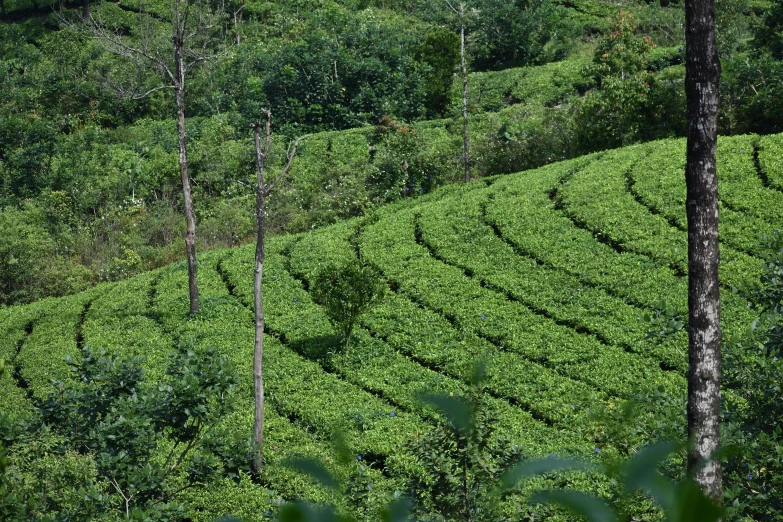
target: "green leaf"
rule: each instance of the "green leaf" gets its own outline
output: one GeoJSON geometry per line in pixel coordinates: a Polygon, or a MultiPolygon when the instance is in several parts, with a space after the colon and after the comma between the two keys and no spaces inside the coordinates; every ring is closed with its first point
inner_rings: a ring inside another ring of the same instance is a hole
{"type": "Polygon", "coordinates": [[[534,476],[557,471],[589,470],[591,465],[582,461],[574,459],[537,459],[535,460],[523,461],[519,462],[511,467],[504,473],[500,479],[500,487],[501,491],[506,491],[516,486],[520,480],[534,476]]]}
{"type": "Polygon", "coordinates": [[[676,495],[674,484],[659,473],[658,468],[668,455],[676,451],[678,445],[673,442],[663,442],[646,446],[635,455],[624,467],[626,487],[631,490],[641,490],[649,493],[658,504],[666,511],[670,510],[674,504],[676,495]]]}
{"type": "Polygon", "coordinates": [[[326,468],[323,464],[312,459],[304,458],[295,458],[284,461],[284,465],[301,472],[309,476],[327,488],[336,490],[339,488],[339,484],[332,474],[326,468]]]}
{"type": "Polygon", "coordinates": [[[480,359],[476,361],[473,368],[470,381],[473,386],[480,386],[486,379],[486,363],[480,359]]]}
{"type": "Polygon", "coordinates": [[[532,503],[548,504],[552,503],[559,504],[563,506],[574,513],[579,515],[591,522],[614,522],[617,520],[615,512],[602,500],[595,497],[578,491],[558,490],[549,490],[535,493],[531,498],[532,503]]]}
{"type": "Polygon", "coordinates": [[[382,522],[406,522],[410,520],[410,512],[412,505],[411,501],[405,497],[394,501],[382,512],[381,516],[382,522]]]}
{"type": "Polygon", "coordinates": [[[467,433],[472,427],[472,413],[470,407],[462,400],[449,396],[441,394],[424,394],[419,397],[424,402],[433,406],[442,414],[446,417],[448,423],[455,429],[463,434],[467,433]]]}
{"type": "Polygon", "coordinates": [[[669,514],[668,522],[715,522],[721,519],[723,513],[721,508],[715,504],[713,500],[706,496],[693,480],[689,479],[678,485],[676,502],[669,514]]]}

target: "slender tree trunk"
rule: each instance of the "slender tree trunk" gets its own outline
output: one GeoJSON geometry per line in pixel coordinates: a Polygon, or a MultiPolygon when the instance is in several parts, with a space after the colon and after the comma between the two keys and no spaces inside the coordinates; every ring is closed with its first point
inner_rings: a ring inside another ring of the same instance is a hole
{"type": "MultiPolygon", "coordinates": [[[[253,466],[257,473],[263,465],[264,396],[263,373],[263,352],[264,318],[262,290],[264,257],[265,225],[265,204],[264,165],[265,155],[262,151],[260,137],[260,124],[257,123],[254,130],[256,153],[257,175],[256,198],[257,242],[255,253],[254,293],[255,325],[255,339],[253,368],[255,408],[254,413],[254,441],[256,449],[253,466]]],[[[268,117],[267,126],[267,143],[271,132],[271,123],[268,117]]]]}
{"type": "Polygon", "coordinates": [[[255,401],[254,418],[254,441],[256,449],[253,466],[257,473],[263,465],[264,396],[263,371],[263,342],[264,334],[263,287],[263,277],[265,230],[265,198],[272,192],[274,188],[289,172],[299,143],[308,136],[301,137],[296,140],[290,150],[287,162],[279,176],[270,183],[264,181],[265,161],[270,149],[271,137],[271,112],[267,110],[262,110],[266,117],[265,130],[265,142],[262,148],[260,132],[261,126],[259,121],[253,125],[256,156],[257,176],[256,199],[257,239],[255,255],[254,300],[255,316],[255,339],[253,369],[254,377],[254,397],[255,401]]]}
{"type": "Polygon", "coordinates": [[[236,40],[236,44],[239,45],[241,44],[241,35],[239,29],[239,16],[241,12],[245,7],[244,1],[241,6],[237,10],[233,12],[233,18],[236,40]]]}
{"type": "Polygon", "coordinates": [[[90,16],[89,0],[82,0],[82,19],[85,21],[89,20],[90,16]]]}
{"type": "Polygon", "coordinates": [[[688,466],[696,481],[705,493],[717,501],[721,499],[722,475],[720,460],[709,460],[719,446],[720,366],[721,329],[719,319],[719,298],[718,190],[716,167],[718,94],[720,68],[715,37],[714,0],[686,0],[686,88],[688,111],[687,161],[686,169],[689,270],[689,362],[688,385],[688,430],[692,446],[689,453],[688,466]]]}
{"type": "Polygon", "coordinates": [[[255,326],[255,339],[253,369],[254,379],[254,396],[255,400],[254,419],[254,441],[256,448],[253,466],[255,471],[259,471],[263,464],[264,402],[263,361],[264,318],[262,291],[264,256],[264,247],[265,225],[264,219],[265,197],[262,190],[257,188],[256,208],[257,226],[257,242],[255,254],[254,291],[255,326]]]}
{"type": "Polygon", "coordinates": [[[187,137],[185,129],[185,107],[184,92],[185,82],[184,59],[184,49],[181,35],[177,34],[174,39],[176,74],[176,82],[175,86],[176,96],[178,134],[179,144],[179,162],[184,201],[186,222],[186,234],[185,238],[189,283],[190,313],[194,314],[199,312],[199,297],[197,277],[197,267],[195,243],[195,219],[188,168],[187,153],[187,137]]]}
{"type": "Polygon", "coordinates": [[[468,107],[468,78],[465,51],[465,19],[464,4],[460,4],[459,11],[461,30],[461,70],[463,82],[463,118],[464,132],[463,137],[464,159],[464,172],[465,182],[470,182],[470,171],[469,142],[468,107]]]}

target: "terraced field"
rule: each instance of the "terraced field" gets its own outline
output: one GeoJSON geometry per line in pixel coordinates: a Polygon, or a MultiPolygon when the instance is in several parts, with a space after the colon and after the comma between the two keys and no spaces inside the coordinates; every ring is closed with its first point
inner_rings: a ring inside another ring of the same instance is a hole
{"type": "MultiPolygon", "coordinates": [[[[485,360],[490,404],[499,419],[498,431],[522,446],[527,456],[575,456],[596,460],[611,458],[645,442],[645,431],[621,441],[607,434],[605,413],[624,400],[655,392],[678,400],[684,397],[687,341],[684,331],[662,343],[650,338],[644,316],[665,305],[687,318],[687,250],[684,208],[684,141],[665,141],[601,153],[528,172],[451,187],[422,198],[384,208],[367,217],[300,235],[269,239],[265,279],[267,423],[267,465],[261,483],[226,484],[188,495],[195,520],[207,520],[232,508],[223,501],[227,488],[240,488],[245,502],[257,502],[260,511],[271,496],[325,500],[329,494],[280,464],[287,457],[304,455],[336,463],[330,439],[334,431],[342,431],[351,450],[372,465],[371,507],[375,509],[417,469],[406,443],[436,422],[436,414],[416,400],[421,391],[457,392],[467,389],[473,360],[485,360]],[[310,299],[309,284],[325,263],[361,256],[378,265],[390,290],[384,302],[364,317],[348,352],[334,354],[334,334],[323,310],[310,299]]],[[[239,406],[227,422],[234,437],[245,440],[252,431],[252,246],[201,255],[199,269],[203,312],[194,318],[187,315],[187,271],[181,263],[117,284],[99,286],[83,294],[0,311],[0,355],[11,369],[0,382],[0,408],[17,415],[46,393],[50,378],[65,376],[65,355],[77,356],[79,347],[89,345],[112,352],[146,355],[148,373],[153,379],[161,375],[169,353],[181,340],[216,346],[240,367],[239,406]]],[[[746,302],[730,290],[754,282],[762,268],[757,246],[764,235],[778,228],[783,209],[783,136],[724,138],[719,146],[723,300],[722,317],[725,335],[741,334],[751,322],[746,302]]],[[[545,477],[522,485],[518,498],[543,485],[568,486],[606,495],[611,486],[603,477],[574,474],[564,477],[545,477]]],[[[657,414],[652,404],[641,416],[657,414]]],[[[351,470],[334,464],[343,477],[351,470]]]]}

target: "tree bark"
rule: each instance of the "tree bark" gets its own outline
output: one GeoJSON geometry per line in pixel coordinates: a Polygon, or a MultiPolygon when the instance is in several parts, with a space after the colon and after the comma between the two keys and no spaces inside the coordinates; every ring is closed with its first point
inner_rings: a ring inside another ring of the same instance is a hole
{"type": "Polygon", "coordinates": [[[688,429],[692,446],[689,451],[688,468],[703,491],[716,501],[721,501],[722,475],[720,461],[710,459],[719,446],[720,370],[721,333],[719,307],[719,286],[718,201],[716,163],[718,95],[720,68],[715,37],[714,0],[686,0],[686,88],[688,111],[687,158],[686,175],[687,193],[686,208],[688,224],[689,316],[688,429]]]}
{"type": "Polygon", "coordinates": [[[288,173],[292,164],[298,146],[307,136],[300,137],[296,140],[291,148],[286,164],[282,171],[272,183],[266,183],[264,179],[265,167],[265,161],[269,152],[271,140],[271,112],[267,110],[262,110],[266,117],[265,130],[265,141],[262,148],[260,132],[261,123],[257,122],[253,125],[256,156],[257,175],[256,198],[257,240],[255,254],[254,289],[255,331],[254,359],[253,363],[254,385],[254,442],[256,450],[253,465],[254,470],[258,473],[263,465],[263,447],[264,413],[265,400],[263,378],[263,352],[264,330],[263,291],[263,270],[265,254],[264,248],[265,240],[265,199],[288,173]]]}
{"type": "Polygon", "coordinates": [[[89,20],[90,16],[89,0],[82,0],[82,19],[85,21],[89,20]]]}
{"type": "Polygon", "coordinates": [[[197,277],[197,267],[195,243],[195,219],[188,168],[187,151],[187,137],[185,127],[185,105],[184,94],[185,82],[184,47],[181,32],[178,27],[173,40],[174,47],[176,75],[175,83],[179,154],[179,162],[184,201],[186,224],[186,233],[185,240],[189,282],[190,313],[194,314],[199,312],[199,297],[197,277]]]}
{"type": "Polygon", "coordinates": [[[260,123],[256,123],[254,128],[257,174],[256,198],[257,240],[255,255],[254,290],[255,332],[254,359],[253,363],[254,385],[254,442],[256,450],[253,465],[255,471],[259,472],[263,464],[264,401],[263,364],[264,316],[262,290],[263,276],[265,233],[265,200],[267,188],[264,182],[264,169],[265,159],[268,152],[271,134],[271,115],[267,110],[266,137],[265,147],[262,151],[260,136],[260,123]]]}
{"type": "Polygon", "coordinates": [[[464,159],[464,174],[465,182],[470,182],[470,171],[469,142],[468,107],[468,78],[465,51],[465,19],[464,4],[460,4],[459,8],[459,12],[461,31],[461,70],[463,82],[463,120],[464,132],[463,137],[464,159]]]}

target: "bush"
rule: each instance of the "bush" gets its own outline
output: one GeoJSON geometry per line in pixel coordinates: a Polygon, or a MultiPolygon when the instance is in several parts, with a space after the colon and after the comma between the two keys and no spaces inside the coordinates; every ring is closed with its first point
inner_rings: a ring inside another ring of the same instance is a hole
{"type": "Polygon", "coordinates": [[[369,140],[371,148],[369,173],[366,180],[372,188],[372,196],[375,203],[387,203],[399,198],[427,193],[444,181],[447,175],[443,157],[436,151],[428,151],[427,140],[422,138],[416,129],[392,119],[385,115],[376,126],[369,140]]]}
{"type": "Polygon", "coordinates": [[[495,490],[502,473],[522,457],[521,448],[496,434],[494,429],[497,419],[492,417],[480,382],[483,368],[479,366],[474,369],[472,386],[466,396],[457,398],[443,395],[432,395],[424,397],[424,401],[435,407],[446,418],[433,429],[410,442],[411,449],[424,469],[424,474],[412,480],[408,485],[409,493],[415,500],[413,512],[425,520],[437,513],[437,520],[491,521],[503,519],[495,490]]]}
{"type": "Polygon", "coordinates": [[[595,76],[598,89],[588,92],[582,101],[578,110],[577,119],[580,141],[584,150],[597,150],[627,145],[638,140],[644,120],[650,109],[651,74],[647,70],[647,62],[651,51],[655,46],[649,37],[639,38],[634,34],[636,27],[632,12],[620,10],[611,31],[600,39],[595,52],[593,63],[587,71],[595,76]]]}
{"type": "Polygon", "coordinates": [[[5,520],[29,520],[31,515],[48,515],[58,520],[114,520],[119,517],[137,520],[180,520],[185,514],[176,498],[181,491],[221,476],[238,479],[240,470],[250,468],[250,445],[225,440],[225,434],[217,432],[216,424],[230,409],[230,398],[236,383],[236,372],[226,357],[211,349],[197,351],[185,346],[171,360],[164,380],[152,384],[145,379],[142,358],[131,356],[114,357],[85,348],[79,361],[69,360],[74,374],[72,379],[54,383],[54,390],[36,406],[41,417],[13,423],[0,417],[0,440],[8,443],[8,470],[0,469],[4,473],[0,491],[0,512],[5,520]]]}
{"type": "Polygon", "coordinates": [[[385,292],[385,285],[377,268],[367,262],[361,261],[352,261],[339,265],[330,265],[317,274],[314,281],[313,296],[314,301],[325,307],[325,312],[339,334],[347,349],[352,331],[360,316],[369,310],[382,299],[385,292]]]}

